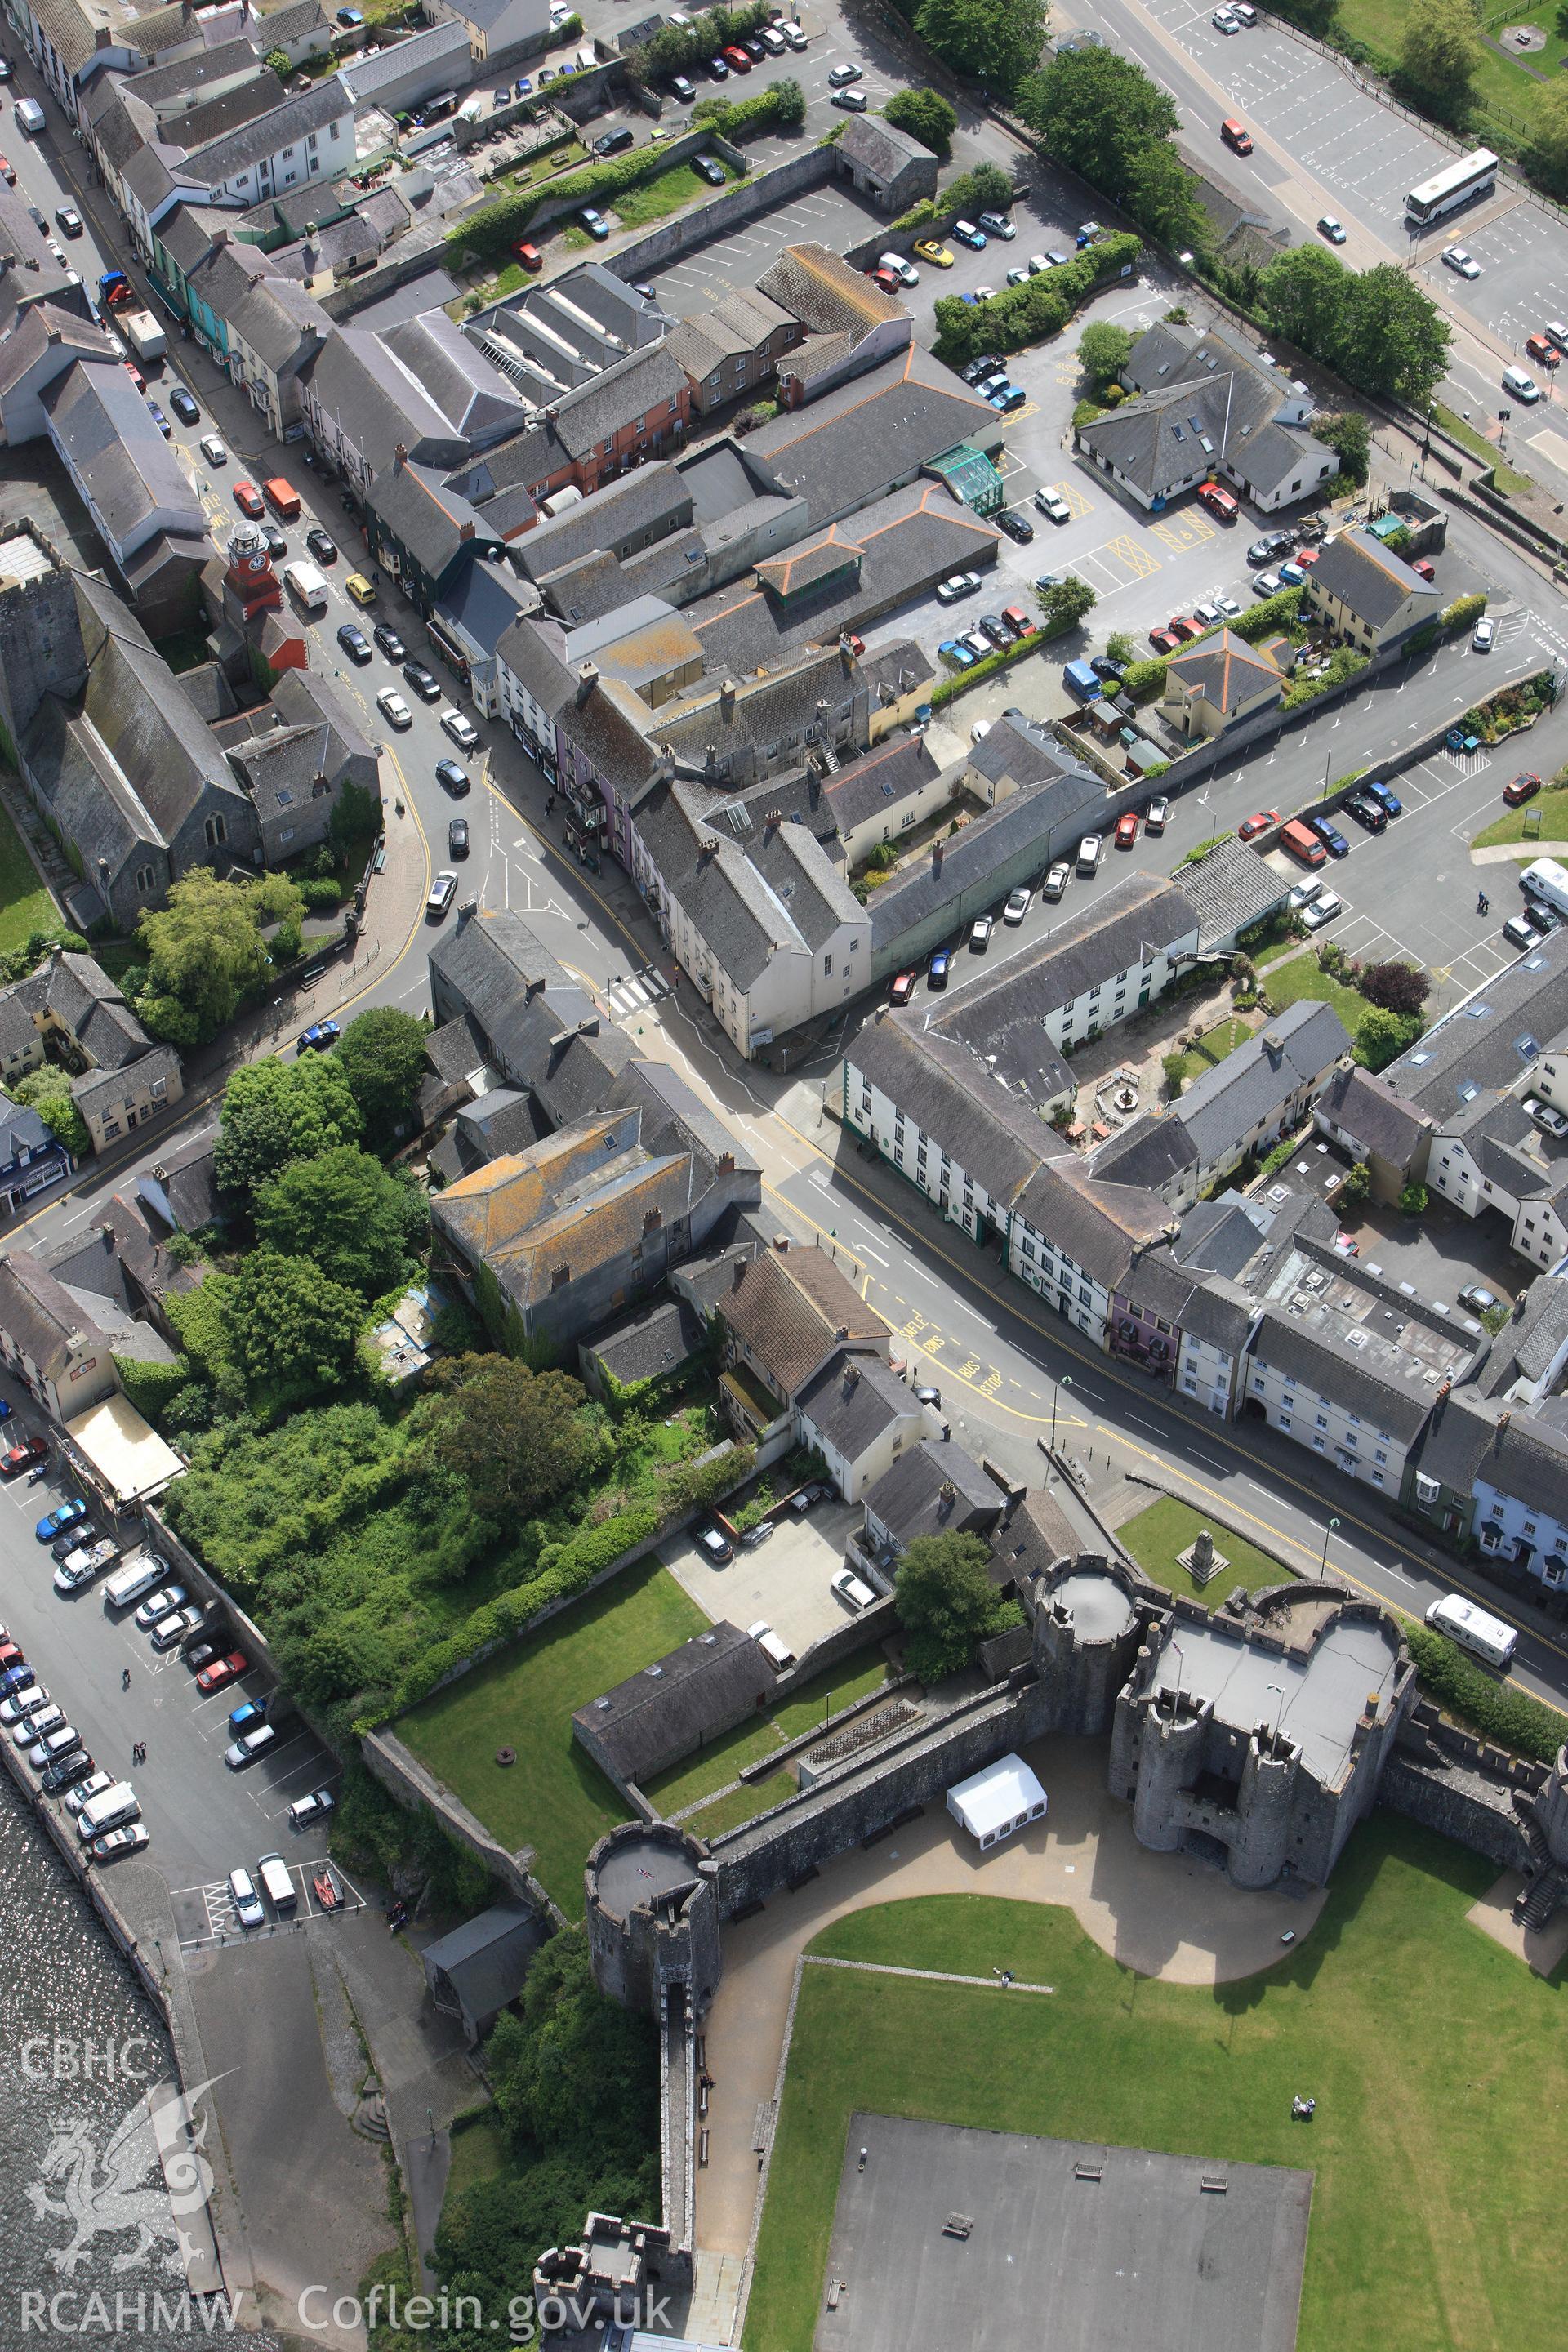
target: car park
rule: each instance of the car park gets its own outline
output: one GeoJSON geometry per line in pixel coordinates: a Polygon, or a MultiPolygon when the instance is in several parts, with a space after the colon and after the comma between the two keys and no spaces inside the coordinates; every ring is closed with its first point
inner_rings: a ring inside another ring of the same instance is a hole
{"type": "Polygon", "coordinates": [[[49,1766],[79,1748],[81,1744],[80,1737],[75,1727],[62,1720],[58,1725],[47,1730],[26,1749],[26,1759],[34,1771],[41,1773],[49,1766]]]}
{"type": "Polygon", "coordinates": [[[1237,838],[1243,842],[1250,841],[1279,823],[1279,810],[1268,809],[1257,812],[1243,822],[1237,830],[1237,838]]]}
{"type": "Polygon", "coordinates": [[[1445,265],[1468,280],[1478,278],[1481,273],[1479,266],[1464,247],[1458,245],[1450,245],[1442,249],[1441,259],[1445,265]]]}
{"type": "Polygon", "coordinates": [[[291,1831],[300,1832],[323,1819],[335,1808],[335,1794],[329,1788],[319,1788],[296,1800],[288,1806],[286,1817],[291,1831]]]}
{"type": "Polygon", "coordinates": [[[0,1457],[0,1477],[9,1479],[47,1459],[48,1448],[46,1442],[36,1436],[30,1436],[6,1450],[0,1457]]]}
{"type": "Polygon", "coordinates": [[[205,1696],[227,1686],[249,1670],[249,1662],[243,1652],[235,1650],[204,1666],[196,1676],[196,1687],[205,1696]]]}
{"type": "Polygon", "coordinates": [[[86,1850],[98,1863],[110,1863],[144,1850],[150,1843],[150,1832],[142,1822],[126,1823],[89,1842],[86,1850]]]}
{"type": "Polygon", "coordinates": [[[987,949],[994,924],[994,918],[989,915],[984,915],[975,919],[971,927],[969,940],[969,949],[972,953],[984,953],[987,949]]]}
{"type": "Polygon", "coordinates": [[[1484,616],[1476,623],[1471,640],[1472,650],[1479,653],[1490,652],[1495,639],[1495,623],[1490,619],[1484,616]]]}
{"type": "Polygon", "coordinates": [[[1325,892],[1306,909],[1302,919],[1309,930],[1315,932],[1335,919],[1343,910],[1342,901],[1333,892],[1325,892]]]}
{"type": "Polygon", "coordinates": [[[88,1506],[83,1498],[73,1497],[58,1506],[56,1509],[43,1516],[36,1524],[35,1532],[37,1541],[48,1543],[68,1531],[77,1528],[88,1517],[88,1506]]]}
{"type": "Polygon", "coordinates": [[[403,697],[391,688],[381,689],[376,698],[377,708],[391,727],[399,731],[405,731],[412,724],[412,714],[403,697]]]}
{"type": "Polygon", "coordinates": [[[927,972],[927,983],[930,990],[938,991],[946,989],[951,973],[952,959],[951,952],[946,950],[937,950],[930,957],[927,972]]]}
{"type": "Polygon", "coordinates": [[[1335,216],[1326,215],[1319,217],[1317,226],[1321,234],[1331,243],[1337,246],[1346,243],[1347,233],[1343,226],[1335,216]]]}
{"type": "Polygon", "coordinates": [[[327,565],[335,563],[338,554],[336,543],[321,526],[313,526],[306,533],[305,543],[308,551],[317,562],[327,565]]]}
{"type": "Polygon", "coordinates": [[[1158,795],[1151,802],[1144,819],[1145,828],[1151,834],[1163,835],[1169,820],[1171,803],[1165,795],[1158,795]]]}
{"type": "Polygon", "coordinates": [[[994,518],[997,527],[1016,543],[1030,543],[1035,536],[1034,525],[1015,508],[1008,507],[999,510],[994,518]]]}
{"type": "Polygon", "coordinates": [[[977,590],[981,583],[979,574],[965,572],[951,574],[937,583],[935,593],[938,602],[946,604],[955,602],[977,590]]]}
{"type": "Polygon", "coordinates": [[[72,1786],[65,1799],[66,1810],[73,1816],[79,1816],[85,1805],[113,1785],[112,1775],[98,1767],[72,1786]]]}
{"type": "Polygon", "coordinates": [[[1118,850],[1129,850],[1135,846],[1138,836],[1139,820],[1136,812],[1127,811],[1117,820],[1114,835],[1114,845],[1118,850]]]}
{"type": "Polygon", "coordinates": [[[336,634],[339,646],[356,666],[366,666],[373,660],[373,650],[362,629],[354,623],[346,623],[339,626],[336,634]]]}
{"type": "Polygon", "coordinates": [[[297,1048],[300,1052],[329,1050],[338,1040],[341,1034],[340,1024],[331,1019],[310,1024],[299,1037],[297,1048]]]}
{"type": "Polygon", "coordinates": [[[1519,806],[1541,792],[1542,780],[1539,774],[1526,771],[1517,775],[1503,789],[1501,796],[1508,806],[1519,806]]]}
{"type": "Polygon", "coordinates": [[[908,1003],[912,997],[918,983],[919,972],[909,971],[897,974],[889,986],[889,1003],[895,1006],[908,1003]]]}
{"type": "Polygon", "coordinates": [[[139,1630],[148,1630],[162,1618],[184,1605],[188,1598],[186,1589],[182,1585],[175,1583],[154,1591],[136,1608],[134,1621],[139,1630]]]}
{"type": "Polygon", "coordinates": [[[1553,1137],[1568,1136],[1568,1117],[1552,1106],[1534,1097],[1526,1097],[1521,1106],[1526,1115],[1532,1122],[1553,1137]]]}
{"type": "Polygon", "coordinates": [[[1320,815],[1307,820],[1308,829],[1317,836],[1331,858],[1341,859],[1350,855],[1350,842],[1327,817],[1320,815]]]}
{"type": "Polygon", "coordinates": [[[942,269],[949,269],[954,266],[954,257],[939,239],[930,238],[917,241],[913,250],[921,258],[942,269]]]}
{"type": "Polygon", "coordinates": [[[1380,834],[1386,830],[1388,822],[1387,812],[1371,796],[1358,792],[1348,796],[1343,805],[1347,813],[1365,829],[1374,834],[1380,834]]]}
{"type": "Polygon", "coordinates": [[[458,886],[458,877],[455,870],[448,868],[437,872],[426,902],[426,919],[440,919],[449,908],[458,886]]]}
{"type": "Polygon", "coordinates": [[[1026,918],[1031,900],[1031,893],[1026,887],[1021,886],[1009,894],[1003,910],[1003,922],[1009,927],[1021,924],[1026,918]]]}
{"type": "Polygon", "coordinates": [[[406,658],[406,649],[402,639],[394,628],[384,623],[374,629],[374,641],[378,650],[390,661],[400,664],[406,658]]]}
{"type": "Polygon", "coordinates": [[[1398,818],[1403,813],[1403,803],[1388,785],[1379,780],[1368,780],[1360,788],[1362,795],[1374,801],[1389,818],[1398,818]]]}
{"type": "Polygon", "coordinates": [[[1034,493],[1034,502],[1037,508],[1054,522],[1060,524],[1071,521],[1072,510],[1067,500],[1054,488],[1043,487],[1034,493]]]}
{"type": "Polygon", "coordinates": [[[733,1545],[716,1525],[711,1525],[699,1531],[695,1538],[697,1547],[711,1565],[724,1565],[733,1559],[733,1545]]]}

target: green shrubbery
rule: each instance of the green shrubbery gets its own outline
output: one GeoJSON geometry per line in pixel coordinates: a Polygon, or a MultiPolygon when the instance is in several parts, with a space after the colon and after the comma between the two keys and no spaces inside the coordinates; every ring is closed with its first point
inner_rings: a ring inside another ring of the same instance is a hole
{"type": "Polygon", "coordinates": [[[747,5],[714,7],[694,16],[686,26],[666,25],[648,43],[631,53],[625,62],[631,79],[646,84],[678,72],[694,73],[724,47],[766,25],[773,12],[772,0],[747,0],[747,5]]]}
{"type": "Polygon", "coordinates": [[[574,173],[546,180],[528,189],[515,189],[482,208],[447,233],[446,244],[456,251],[471,251],[484,257],[500,257],[524,235],[534,216],[545,204],[568,207],[614,207],[616,197],[671,168],[664,146],[651,145],[598,160],[574,173]]]}
{"type": "Polygon", "coordinates": [[[935,304],[936,355],[958,367],[978,353],[1009,353],[1061,332],[1077,310],[1102,282],[1135,263],[1142,247],[1131,235],[1108,236],[1070,262],[973,305],[954,297],[941,297],[935,304]]]}
{"type": "Polygon", "coordinates": [[[1472,629],[1476,622],[1483,616],[1489,600],[1483,591],[1456,599],[1441,614],[1441,626],[1446,634],[1455,635],[1472,629]]]}
{"type": "Polygon", "coordinates": [[[1524,1758],[1551,1763],[1568,1733],[1568,1717],[1509,1685],[1500,1684],[1446,1636],[1425,1626],[1406,1625],[1404,1634],[1426,1691],[1442,1708],[1501,1748],[1524,1758]]]}
{"type": "Polygon", "coordinates": [[[700,100],[692,110],[691,121],[704,121],[720,136],[734,143],[752,136],[800,128],[805,117],[805,100],[799,82],[787,77],[739,101],[710,98],[700,100]]]}
{"type": "Polygon", "coordinates": [[[1163,659],[1151,658],[1131,664],[1122,673],[1122,690],[1135,705],[1144,706],[1163,695],[1167,677],[1167,665],[1163,659]]]}

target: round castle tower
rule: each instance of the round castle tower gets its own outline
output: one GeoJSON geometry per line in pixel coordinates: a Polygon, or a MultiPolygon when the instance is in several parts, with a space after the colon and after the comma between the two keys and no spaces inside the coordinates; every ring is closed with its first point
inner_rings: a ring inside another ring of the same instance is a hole
{"type": "Polygon", "coordinates": [[[1048,1721],[1051,1731],[1089,1737],[1102,1736],[1111,1728],[1117,1696],[1131,1670],[1139,1647],[1140,1622],[1126,1573],[1102,1555],[1084,1554],[1050,1570],[1035,1587],[1034,1648],[1037,1668],[1048,1693],[1048,1721]]]}
{"type": "Polygon", "coordinates": [[[626,2007],[658,2015],[663,1987],[679,1981],[688,1988],[687,2000],[693,2015],[705,2011],[718,1986],[721,1967],[718,1896],[707,1845],[671,1824],[634,1822],[620,1825],[596,1843],[585,1869],[586,1919],[595,1979],[601,1990],[626,2007]]]}

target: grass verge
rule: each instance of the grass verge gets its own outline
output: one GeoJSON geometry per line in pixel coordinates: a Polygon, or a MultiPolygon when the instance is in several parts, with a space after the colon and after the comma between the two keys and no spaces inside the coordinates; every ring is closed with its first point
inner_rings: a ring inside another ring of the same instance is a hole
{"type": "Polygon", "coordinates": [[[0,954],[23,946],[31,934],[39,930],[58,934],[64,928],[53,898],[45,887],[7,812],[0,807],[0,954]]]}
{"type": "Polygon", "coordinates": [[[1381,1810],[1357,1829],[1339,1863],[1319,1927],[1265,1975],[1204,1989],[1136,1978],[1100,1950],[1065,1909],[972,1896],[915,1899],[854,1913],[828,1927],[812,1948],[841,1957],[990,1978],[997,1966],[1055,1988],[1055,1998],[1011,1997],[960,1985],[807,1968],[802,1982],[746,2328],[749,2352],[807,2352],[816,2325],[848,2118],[855,2110],[1314,2169],[1299,2352],[1378,2347],[1381,2352],[1554,2352],[1561,2336],[1561,2221],[1558,2167],[1542,2161],[1543,2125],[1568,2102],[1563,1969],[1544,1981],[1465,1920],[1465,1912],[1497,1875],[1493,1864],[1381,1810]],[[1296,2092],[1319,2101],[1310,2133],[1289,2117],[1296,2092]]]}
{"type": "MultiPolygon", "coordinates": [[[[625,191],[612,207],[623,227],[641,227],[668,216],[715,193],[688,164],[680,164],[647,182],[625,191]]],[[[732,184],[740,176],[725,163],[726,183],[732,184]]]]}
{"type": "Polygon", "coordinates": [[[1293,1572],[1228,1528],[1215,1524],[1176,1498],[1165,1498],[1152,1505],[1117,1529],[1118,1539],[1149,1578],[1171,1591],[1214,1608],[1239,1583],[1252,1592],[1289,1580],[1293,1572]],[[1205,1590],[1198,1587],[1178,1561],[1178,1555],[1191,1547],[1200,1530],[1206,1526],[1215,1537],[1215,1546],[1229,1564],[1205,1590]]]}
{"type": "Polygon", "coordinates": [[[564,1612],[529,1641],[479,1668],[397,1719],[395,1732],[508,1848],[534,1847],[534,1874],[571,1918],[582,1917],[584,1861],[597,1837],[626,1817],[626,1803],[572,1738],[573,1710],[706,1629],[709,1622],[652,1557],[564,1612]],[[504,1745],[516,1750],[515,1765],[498,1768],[495,1752],[504,1745]]]}
{"type": "Polygon", "coordinates": [[[1276,1013],[1298,1002],[1308,999],[1331,1003],[1352,1039],[1368,1008],[1367,1001],[1356,991],[1332,979],[1320,968],[1315,952],[1310,948],[1304,953],[1270,970],[1267,984],[1267,995],[1276,1013]]]}
{"type": "Polygon", "coordinates": [[[1568,839],[1568,787],[1555,787],[1547,783],[1539,796],[1519,807],[1510,809],[1470,840],[1469,848],[1473,850],[1527,840],[1546,841],[1568,839]],[[1526,823],[1533,814],[1537,820],[1527,835],[1526,823]]]}
{"type": "MultiPolygon", "coordinates": [[[[768,1752],[809,1729],[813,1723],[877,1689],[887,1678],[886,1664],[878,1646],[871,1645],[814,1678],[786,1703],[723,1734],[699,1754],[657,1777],[645,1790],[666,1814],[676,1812],[732,1782],[742,1766],[760,1761],[768,1752]]],[[[779,1790],[765,1801],[775,1801],[779,1790]]]]}

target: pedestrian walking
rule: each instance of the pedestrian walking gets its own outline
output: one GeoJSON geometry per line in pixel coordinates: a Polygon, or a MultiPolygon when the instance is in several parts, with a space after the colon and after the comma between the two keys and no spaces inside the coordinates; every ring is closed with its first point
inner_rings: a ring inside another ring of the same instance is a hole
{"type": "Polygon", "coordinates": [[[122,1670],[121,1685],[122,1691],[128,1691],[131,1684],[131,1670],[127,1667],[122,1670]]]}

